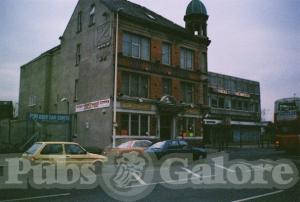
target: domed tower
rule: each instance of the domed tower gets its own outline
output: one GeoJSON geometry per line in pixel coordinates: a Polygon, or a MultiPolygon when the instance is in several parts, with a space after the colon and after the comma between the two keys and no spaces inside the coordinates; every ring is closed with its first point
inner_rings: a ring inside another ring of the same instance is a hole
{"type": "Polygon", "coordinates": [[[186,10],[186,14],[184,17],[184,19],[186,23],[185,28],[192,33],[197,36],[207,37],[207,22],[208,18],[207,11],[203,3],[199,0],[192,0],[189,4],[186,10]]]}

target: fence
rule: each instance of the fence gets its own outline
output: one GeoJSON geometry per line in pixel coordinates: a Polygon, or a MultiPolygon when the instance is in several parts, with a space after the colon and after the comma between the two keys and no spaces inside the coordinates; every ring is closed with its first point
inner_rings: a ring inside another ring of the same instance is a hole
{"type": "Polygon", "coordinates": [[[23,152],[35,142],[38,141],[66,141],[70,135],[70,125],[63,123],[50,123],[34,121],[22,120],[0,120],[0,153],[23,152]]]}

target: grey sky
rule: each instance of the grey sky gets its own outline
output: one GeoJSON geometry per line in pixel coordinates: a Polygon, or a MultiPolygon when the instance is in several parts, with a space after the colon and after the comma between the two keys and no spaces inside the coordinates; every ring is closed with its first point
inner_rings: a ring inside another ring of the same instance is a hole
{"type": "MultiPolygon", "coordinates": [[[[262,99],[262,108],[267,109],[267,118],[272,120],[273,106],[274,99],[285,97],[291,97],[295,93],[300,96],[300,7],[300,0],[202,0],[206,7],[210,17],[208,23],[208,33],[212,43],[209,48],[209,71],[213,71],[259,81],[261,85],[262,99]]],[[[59,43],[58,37],[62,34],[78,0],[0,0],[0,26],[0,100],[18,100],[19,78],[19,67],[59,43]]],[[[184,26],[183,16],[190,0],[130,0],[148,8],[158,13],[180,25],[184,26]]]]}

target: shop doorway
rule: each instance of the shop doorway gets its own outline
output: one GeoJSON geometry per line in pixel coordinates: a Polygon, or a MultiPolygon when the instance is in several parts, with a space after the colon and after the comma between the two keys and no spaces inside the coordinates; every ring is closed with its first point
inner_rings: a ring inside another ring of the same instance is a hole
{"type": "Polygon", "coordinates": [[[173,116],[171,115],[161,115],[160,118],[160,138],[163,142],[163,140],[167,140],[171,139],[172,135],[171,136],[172,132],[172,124],[173,116]]]}

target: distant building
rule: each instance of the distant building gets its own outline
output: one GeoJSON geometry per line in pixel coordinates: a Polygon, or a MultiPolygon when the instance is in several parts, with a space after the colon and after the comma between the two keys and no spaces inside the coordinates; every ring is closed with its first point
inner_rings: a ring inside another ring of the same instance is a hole
{"type": "Polygon", "coordinates": [[[260,90],[260,86],[259,82],[244,79],[226,75],[210,72],[208,74],[208,95],[210,111],[206,116],[205,120],[205,141],[213,143],[218,141],[220,136],[224,135],[224,126],[228,130],[230,130],[230,134],[226,134],[227,141],[232,142],[238,142],[242,140],[244,142],[254,142],[258,140],[260,133],[262,124],[261,123],[260,90]]]}
{"type": "Polygon", "coordinates": [[[11,101],[0,101],[0,120],[9,119],[13,119],[13,102],[11,101]]]}
{"type": "MultiPolygon", "coordinates": [[[[125,0],[79,0],[74,12],[62,36],[60,45],[46,52],[37,58],[21,67],[19,113],[20,119],[27,119],[29,113],[56,114],[72,114],[72,133],[78,137],[73,141],[79,141],[83,146],[102,148],[112,143],[112,127],[116,126],[117,140],[121,141],[140,138],[153,140],[178,138],[183,136],[196,144],[203,140],[203,127],[202,116],[207,107],[207,48],[210,43],[207,33],[207,23],[208,17],[205,6],[198,0],[192,0],[188,6],[184,18],[186,24],[184,28],[174,23],[146,8],[125,0]],[[117,52],[118,59],[117,106],[117,122],[113,123],[114,76],[115,62],[115,52],[117,52]],[[118,27],[118,40],[116,44],[116,27],[118,27]]],[[[46,133],[51,133],[50,129],[45,129],[46,133]]],[[[63,130],[57,133],[65,133],[63,130]]],[[[62,134],[61,139],[66,137],[62,134]]]]}

